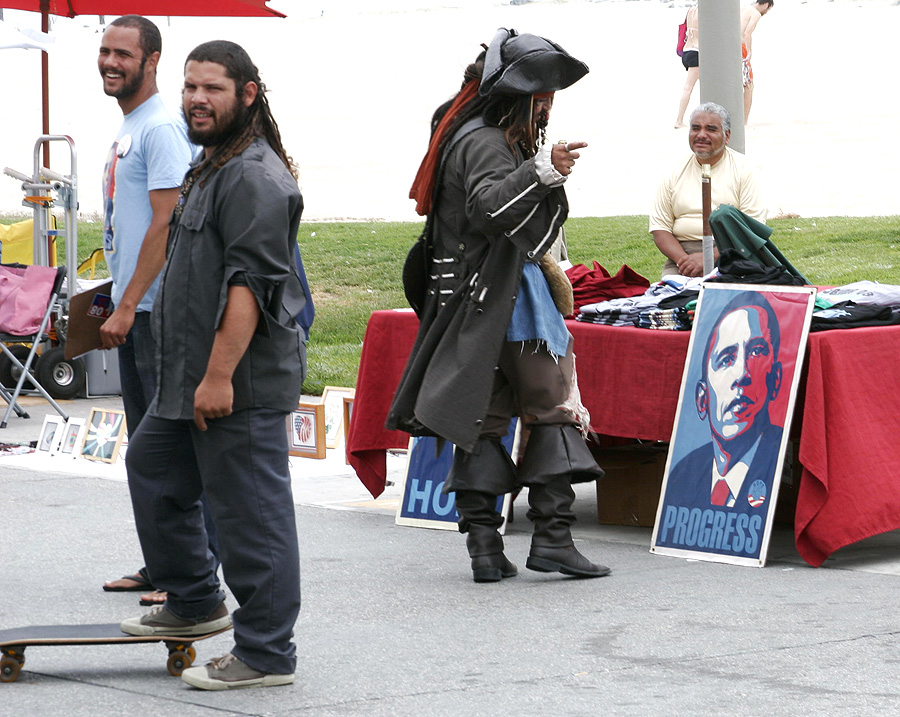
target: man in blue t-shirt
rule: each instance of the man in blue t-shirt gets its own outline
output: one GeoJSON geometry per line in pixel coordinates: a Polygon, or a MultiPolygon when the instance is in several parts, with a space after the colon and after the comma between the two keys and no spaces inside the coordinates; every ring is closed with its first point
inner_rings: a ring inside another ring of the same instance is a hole
{"type": "MultiPolygon", "coordinates": [[[[193,154],[183,118],[170,113],[159,96],[156,79],[161,50],[161,34],[154,23],[134,14],[115,19],[103,34],[97,63],[106,95],[116,98],[125,118],[108,155],[103,177],[104,215],[104,252],[113,280],[114,312],[100,329],[104,349],[117,348],[124,408],[129,434],[133,436],[156,392],[156,346],[150,330],[149,317],[157,291],[158,277],[165,260],[169,220],[193,154]]],[[[145,590],[153,588],[143,568],[140,573],[104,584],[106,590],[145,590]]]]}

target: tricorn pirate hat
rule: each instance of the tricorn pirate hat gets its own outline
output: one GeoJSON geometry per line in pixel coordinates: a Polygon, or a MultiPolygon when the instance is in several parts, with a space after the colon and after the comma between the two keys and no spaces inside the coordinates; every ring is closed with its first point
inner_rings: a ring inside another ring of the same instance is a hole
{"type": "Polygon", "coordinates": [[[478,92],[483,96],[496,93],[507,94],[534,94],[561,90],[573,84],[589,72],[587,65],[571,56],[560,46],[544,38],[526,33],[520,34],[514,29],[499,28],[486,52],[483,75],[478,92]]]}

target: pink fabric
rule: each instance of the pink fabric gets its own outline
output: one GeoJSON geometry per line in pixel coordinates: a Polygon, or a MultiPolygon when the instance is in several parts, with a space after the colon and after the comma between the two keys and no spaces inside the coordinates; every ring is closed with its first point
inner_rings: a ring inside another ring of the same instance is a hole
{"type": "Polygon", "coordinates": [[[57,273],[57,269],[40,266],[29,266],[22,268],[0,265],[0,332],[21,336],[33,335],[37,332],[47,308],[57,273]]]}
{"type": "Polygon", "coordinates": [[[642,295],[650,285],[650,281],[624,264],[615,276],[611,276],[605,268],[596,261],[593,261],[593,270],[582,264],[572,266],[566,271],[573,288],[574,303],[576,311],[582,306],[616,298],[624,298],[642,295]]]}

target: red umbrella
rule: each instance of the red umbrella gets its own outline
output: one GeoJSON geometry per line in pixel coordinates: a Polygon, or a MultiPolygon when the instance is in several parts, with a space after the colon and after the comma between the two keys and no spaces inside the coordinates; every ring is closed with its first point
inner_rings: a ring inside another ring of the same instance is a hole
{"type": "Polygon", "coordinates": [[[1,8],[24,10],[69,17],[80,15],[114,15],[137,14],[151,16],[231,16],[235,17],[268,16],[285,17],[281,13],[266,7],[267,0],[0,0],[1,8]]]}
{"type": "MultiPolygon", "coordinates": [[[[70,17],[78,15],[117,15],[136,14],[150,16],[177,16],[242,17],[265,16],[286,17],[281,13],[266,7],[267,0],[0,0],[0,8],[40,12],[42,16],[41,31],[47,33],[49,29],[49,14],[70,17]]],[[[42,134],[49,135],[49,66],[47,53],[42,51],[42,134]]],[[[44,143],[44,165],[49,167],[49,143],[44,143]]]]}

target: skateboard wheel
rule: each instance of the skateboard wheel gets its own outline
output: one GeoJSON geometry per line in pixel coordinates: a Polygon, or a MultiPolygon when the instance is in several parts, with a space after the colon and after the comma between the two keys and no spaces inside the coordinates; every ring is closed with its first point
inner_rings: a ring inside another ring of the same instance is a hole
{"type": "Polygon", "coordinates": [[[191,662],[192,665],[195,660],[196,660],[196,650],[192,646],[188,646],[190,647],[187,647],[186,651],[190,658],[191,662]]]}
{"type": "Polygon", "coordinates": [[[167,667],[170,674],[174,676],[180,676],[184,670],[191,666],[192,662],[191,656],[187,652],[177,651],[173,651],[169,656],[167,663],[167,667]]]}
{"type": "Polygon", "coordinates": [[[19,660],[4,656],[5,657],[0,658],[0,682],[8,683],[16,681],[19,675],[24,659],[21,664],[19,660]]]}

